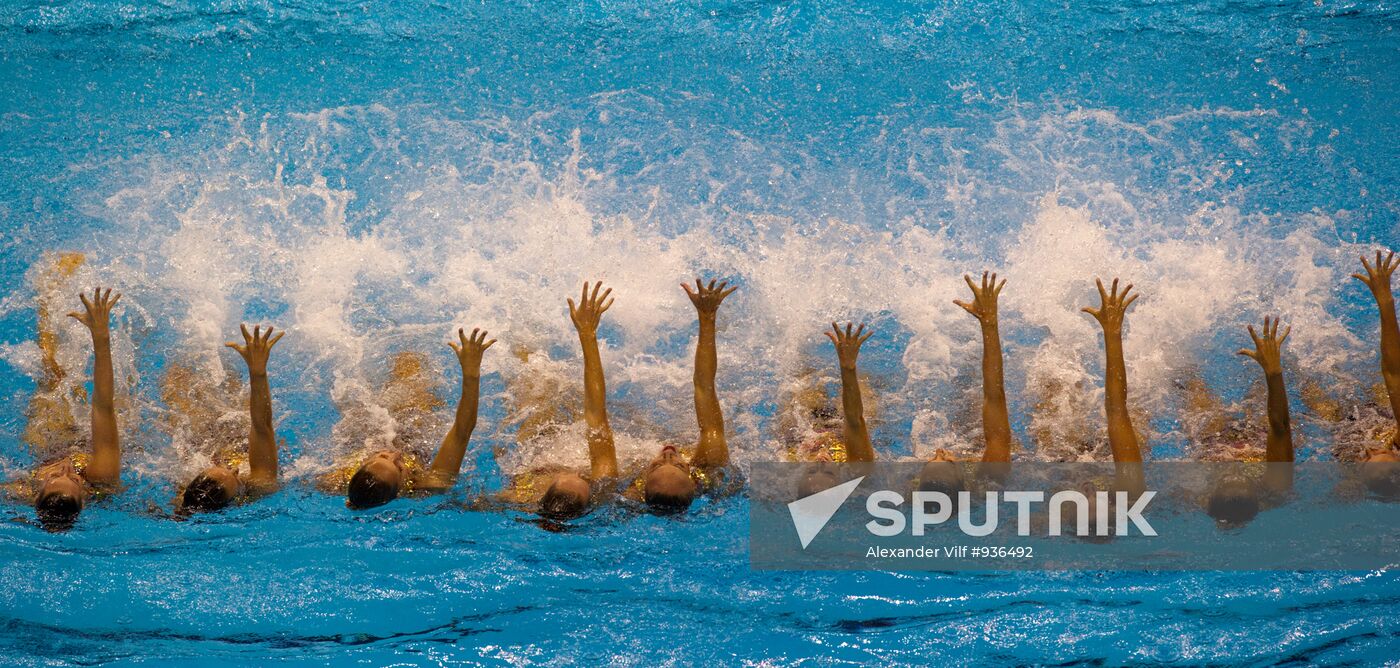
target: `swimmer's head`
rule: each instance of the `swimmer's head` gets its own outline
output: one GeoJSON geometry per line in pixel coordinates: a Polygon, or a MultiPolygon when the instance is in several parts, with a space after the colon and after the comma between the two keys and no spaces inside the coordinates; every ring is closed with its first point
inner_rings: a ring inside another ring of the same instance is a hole
{"type": "Polygon", "coordinates": [[[1390,499],[1400,498],[1400,454],[1391,448],[1369,450],[1363,460],[1361,466],[1361,476],[1364,483],[1371,492],[1379,496],[1390,499]]]}
{"type": "Polygon", "coordinates": [[[818,453],[816,463],[809,465],[798,483],[797,490],[798,498],[803,498],[827,490],[840,484],[835,468],[828,452],[824,450],[818,453]]]}
{"type": "Polygon", "coordinates": [[[402,453],[390,450],[381,450],[370,455],[351,478],[347,490],[347,506],[353,509],[366,509],[383,505],[397,498],[405,477],[402,453]]]}
{"type": "Polygon", "coordinates": [[[212,512],[228,507],[240,493],[241,485],[235,473],[224,466],[211,466],[203,471],[186,486],[181,498],[181,509],[191,512],[212,512]]]}
{"type": "Polygon", "coordinates": [[[966,489],[962,468],[952,454],[940,447],[931,459],[924,466],[919,476],[918,490],[928,492],[941,492],[956,500],[957,493],[966,489]]]}
{"type": "Polygon", "coordinates": [[[554,478],[541,499],[538,511],[540,516],[553,520],[568,520],[582,516],[587,511],[591,494],[591,487],[583,477],[575,473],[562,473],[554,478]]]}
{"type": "Polygon", "coordinates": [[[1260,511],[1259,493],[1254,484],[1246,476],[1228,475],[1219,479],[1215,484],[1206,502],[1206,512],[1221,525],[1235,526],[1242,525],[1254,519],[1260,511]]]}
{"type": "Polygon", "coordinates": [[[649,466],[644,480],[643,497],[650,511],[657,514],[675,514],[688,510],[694,499],[697,490],[696,485],[690,474],[689,465],[680,455],[675,446],[664,446],[657,458],[649,466]]]}
{"type": "Polygon", "coordinates": [[[61,465],[53,468],[43,482],[35,500],[35,507],[38,518],[45,528],[51,531],[63,531],[73,527],[83,507],[87,494],[86,481],[79,475],[70,462],[65,462],[61,465]]]}

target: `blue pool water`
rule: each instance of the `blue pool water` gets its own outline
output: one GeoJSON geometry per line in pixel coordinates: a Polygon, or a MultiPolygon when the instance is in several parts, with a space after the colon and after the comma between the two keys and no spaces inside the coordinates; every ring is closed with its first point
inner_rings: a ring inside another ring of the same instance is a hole
{"type": "MultiPolygon", "coordinates": [[[[742,286],[721,313],[720,388],[739,465],[776,458],[775,413],[804,372],[832,375],[821,322],[868,317],[878,330],[862,360],[874,386],[877,450],[892,458],[976,445],[977,332],[951,300],[962,297],[961,273],[992,267],[1010,277],[1002,312],[1014,425],[1030,462],[1034,388],[1063,381],[1093,410],[1102,369],[1095,327],[1082,313],[1096,275],[1122,275],[1142,287],[1126,341],[1134,399],[1150,417],[1154,458],[1184,453],[1177,379],[1196,368],[1228,402],[1244,397],[1257,371],[1235,356],[1245,324],[1277,311],[1294,324],[1289,378],[1359,402],[1375,379],[1376,324],[1364,290],[1349,278],[1357,252],[1395,242],[1400,193],[1400,10],[1393,2],[1215,0],[1046,2],[451,2],[7,0],[0,5],[0,470],[17,478],[35,462],[21,438],[37,372],[36,301],[45,250],[83,251],[77,284],[105,283],[125,293],[115,336],[128,458],[127,494],[89,509],[73,532],[51,535],[24,521],[32,511],[11,502],[0,525],[0,665],[235,663],[747,665],[968,663],[1387,664],[1400,654],[1396,571],[1283,573],[835,574],[749,571],[746,500],[711,501],[681,521],[602,512],[567,533],[545,533],[519,515],[462,509],[531,462],[581,460],[581,440],[517,446],[507,393],[518,378],[548,378],[574,389],[579,367],[563,300],[582,280],[602,277],[618,290],[603,333],[614,420],[626,461],[694,434],[688,377],[694,313],[674,284],[697,273],[731,277],[742,286]],[[504,341],[486,360],[483,411],[462,485],[451,495],[354,514],[312,484],[348,447],[335,429],[345,400],[372,400],[393,354],[420,349],[449,371],[448,331],[483,325],[504,341]],[[166,520],[174,485],[197,467],[195,449],[163,430],[160,381],[177,362],[215,380],[239,361],[220,347],[244,320],[272,322],[291,331],[273,356],[272,382],[287,488],[269,500],[192,522],[166,520]],[[508,353],[516,347],[537,351],[528,365],[508,353]]],[[[1300,458],[1328,459],[1329,435],[1298,403],[1300,458]]],[[[61,362],[80,377],[89,352],[76,325],[64,323],[61,362]]]]}

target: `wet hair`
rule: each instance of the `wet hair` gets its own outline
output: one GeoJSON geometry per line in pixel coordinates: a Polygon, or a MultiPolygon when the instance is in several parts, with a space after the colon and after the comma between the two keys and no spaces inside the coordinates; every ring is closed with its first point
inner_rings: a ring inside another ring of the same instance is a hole
{"type": "Polygon", "coordinates": [[[40,496],[35,502],[35,506],[38,518],[44,528],[50,531],[64,531],[70,529],[76,522],[82,507],[81,501],[76,497],[60,492],[50,492],[40,496]]]}
{"type": "Polygon", "coordinates": [[[398,497],[398,488],[385,482],[362,467],[351,477],[347,489],[347,505],[353,509],[367,509],[383,505],[398,497]]]}
{"type": "Polygon", "coordinates": [[[1215,487],[1208,498],[1206,506],[1207,513],[1218,521],[1233,525],[1239,525],[1251,521],[1260,512],[1260,504],[1258,496],[1250,485],[1242,481],[1224,481],[1215,487]]]}
{"type": "Polygon", "coordinates": [[[644,492],[644,500],[651,513],[659,515],[670,515],[682,513],[688,510],[694,499],[694,489],[691,487],[691,493],[664,493],[646,488],[644,492]]]}
{"type": "Polygon", "coordinates": [[[182,508],[189,511],[198,512],[212,512],[226,508],[231,504],[233,497],[219,481],[205,474],[201,473],[186,486],[182,495],[182,508]]]}
{"type": "Polygon", "coordinates": [[[563,491],[555,484],[551,483],[540,501],[539,514],[543,517],[555,520],[567,520],[576,518],[584,514],[588,506],[588,500],[577,495],[563,491]]]}
{"type": "Polygon", "coordinates": [[[1387,499],[1393,499],[1400,498],[1400,462],[1390,461],[1373,461],[1361,464],[1361,474],[1364,484],[1372,493],[1387,499]]]}

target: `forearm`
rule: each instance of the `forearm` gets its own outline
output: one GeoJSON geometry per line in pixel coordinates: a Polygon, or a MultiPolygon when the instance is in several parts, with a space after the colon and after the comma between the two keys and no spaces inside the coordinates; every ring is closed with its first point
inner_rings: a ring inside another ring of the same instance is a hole
{"type": "Polygon", "coordinates": [[[120,478],[120,446],[115,411],[113,366],[109,335],[105,333],[93,333],[94,355],[93,379],[94,391],[91,406],[91,435],[92,457],[86,473],[88,478],[95,482],[111,483],[120,478]]]}
{"type": "Polygon", "coordinates": [[[437,473],[449,476],[455,476],[459,473],[466,449],[478,419],[480,379],[479,373],[473,374],[464,371],[462,391],[454,421],[431,465],[432,470],[437,473]]]}
{"type": "Polygon", "coordinates": [[[718,399],[715,381],[717,367],[716,328],[713,315],[708,316],[701,314],[693,383],[697,423],[700,430],[700,437],[694,463],[703,467],[725,466],[728,462],[727,444],[725,438],[722,410],[718,399]]]}
{"type": "Polygon", "coordinates": [[[1105,369],[1105,410],[1109,442],[1116,462],[1141,462],[1141,455],[1127,405],[1127,392],[1126,373],[1121,336],[1121,332],[1105,331],[1106,364],[1105,369]]]}
{"type": "Polygon", "coordinates": [[[1002,353],[997,325],[993,323],[983,327],[983,358],[982,365],[984,402],[982,411],[985,447],[983,461],[990,462],[1008,462],[1010,458],[1010,435],[1009,414],[1005,392],[1002,353]]]}
{"type": "Polygon", "coordinates": [[[584,418],[587,429],[587,439],[590,455],[592,473],[595,478],[617,476],[615,448],[606,410],[606,387],[596,335],[579,332],[584,362],[584,418]]]}
{"type": "Polygon", "coordinates": [[[250,371],[250,385],[249,406],[250,414],[249,465],[252,476],[261,481],[275,481],[278,473],[278,458],[275,433],[273,425],[270,389],[266,371],[250,371]]]}
{"type": "Polygon", "coordinates": [[[602,367],[598,343],[595,336],[580,334],[580,339],[584,365],[584,419],[590,430],[609,428],[606,404],[606,385],[602,367]]]}
{"type": "Polygon", "coordinates": [[[863,413],[863,405],[858,375],[855,369],[842,367],[841,371],[842,387],[842,398],[846,432],[845,436],[848,460],[854,462],[869,462],[874,460],[874,454],[863,413]]]}
{"type": "Polygon", "coordinates": [[[1273,371],[1266,374],[1267,404],[1269,427],[1266,448],[1266,461],[1271,462],[1294,462],[1294,453],[1291,432],[1290,414],[1285,384],[1282,371],[1273,371]]]}
{"type": "Polygon", "coordinates": [[[1388,288],[1374,293],[1379,313],[1381,341],[1381,369],[1393,412],[1400,418],[1400,327],[1397,322],[1394,299],[1388,288]]]}

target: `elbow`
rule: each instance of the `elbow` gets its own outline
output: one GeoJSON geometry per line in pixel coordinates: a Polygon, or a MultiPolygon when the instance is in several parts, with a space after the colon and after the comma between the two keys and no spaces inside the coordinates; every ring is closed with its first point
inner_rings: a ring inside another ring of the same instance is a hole
{"type": "Polygon", "coordinates": [[[1382,363],[1382,375],[1387,389],[1395,387],[1397,383],[1400,383],[1400,360],[1390,364],[1382,363]]]}

